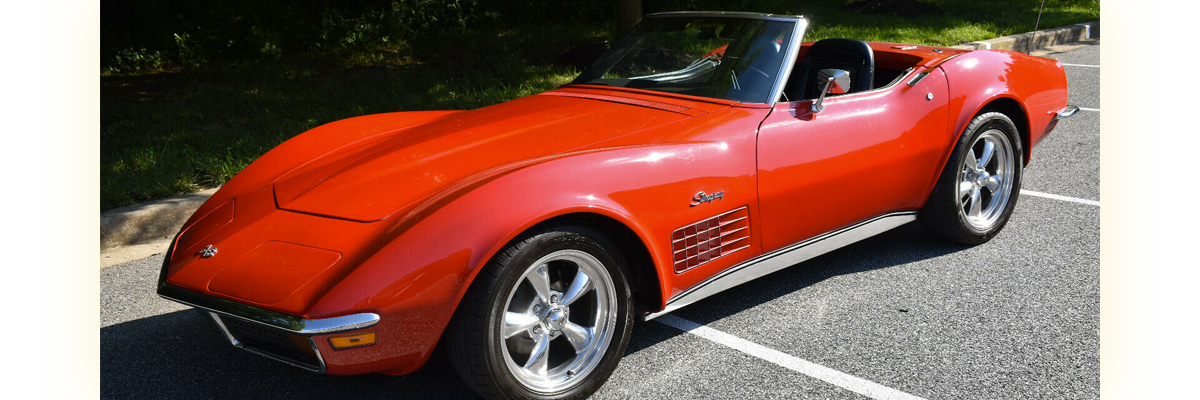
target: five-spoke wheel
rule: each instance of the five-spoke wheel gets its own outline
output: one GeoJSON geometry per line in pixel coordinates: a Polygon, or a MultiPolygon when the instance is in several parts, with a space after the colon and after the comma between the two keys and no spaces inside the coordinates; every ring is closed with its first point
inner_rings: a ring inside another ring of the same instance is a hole
{"type": "Polygon", "coordinates": [[[919,216],[922,225],[935,235],[954,242],[965,244],[978,244],[986,242],[996,235],[1009,219],[1019,194],[1023,161],[1023,153],[1018,130],[1009,117],[999,112],[984,112],[973,118],[964,131],[926,204],[921,210],[919,216]]]}
{"type": "Polygon", "coordinates": [[[531,264],[522,276],[521,280],[508,294],[503,322],[504,352],[506,365],[518,381],[534,390],[551,392],[571,385],[587,376],[598,364],[615,331],[617,300],[612,278],[598,259],[581,250],[560,250],[545,256],[531,264]]]}
{"type": "Polygon", "coordinates": [[[970,226],[980,231],[985,231],[995,225],[1005,210],[1012,193],[1013,177],[1015,166],[1013,147],[1007,135],[1000,130],[992,128],[983,132],[973,142],[962,161],[959,176],[959,202],[963,215],[970,226]]]}
{"type": "Polygon", "coordinates": [[[512,242],[482,270],[460,305],[449,328],[447,348],[456,369],[465,381],[482,396],[493,398],[582,398],[597,390],[615,368],[628,341],[632,324],[632,299],[619,251],[604,236],[585,228],[565,226],[531,232],[512,242]]]}

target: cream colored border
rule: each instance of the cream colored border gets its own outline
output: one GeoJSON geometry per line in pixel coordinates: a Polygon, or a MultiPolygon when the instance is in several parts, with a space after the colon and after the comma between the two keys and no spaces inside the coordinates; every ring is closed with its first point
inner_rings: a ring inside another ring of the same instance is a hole
{"type": "MultiPolygon", "coordinates": [[[[37,395],[49,399],[95,399],[100,389],[100,273],[96,266],[96,256],[101,247],[95,232],[100,232],[100,115],[100,13],[100,1],[38,1],[36,5],[37,75],[37,191],[37,332],[26,332],[26,340],[37,340],[37,395]]],[[[19,370],[33,368],[24,360],[8,360],[8,365],[19,370]]],[[[24,196],[25,188],[6,192],[6,196],[24,196]]],[[[33,41],[33,36],[5,38],[14,41],[33,41]]],[[[30,346],[33,342],[11,342],[5,346],[30,346]]],[[[7,282],[11,287],[28,286],[30,282],[7,282]]],[[[29,308],[30,304],[7,304],[12,308],[29,308]]],[[[13,392],[9,395],[25,399],[28,393],[13,392]]],[[[35,382],[12,382],[23,388],[35,382]]],[[[13,321],[19,329],[30,321],[13,321]]],[[[8,132],[8,135],[29,135],[25,132],[8,132]]],[[[33,77],[4,77],[8,79],[29,79],[33,77]]],[[[6,60],[14,62],[30,62],[35,60],[6,60]]],[[[7,265],[11,268],[24,268],[24,265],[7,265]]],[[[12,148],[7,151],[30,151],[12,148]]],[[[11,171],[18,174],[31,171],[11,171]]]]}
{"type": "MultiPolygon", "coordinates": [[[[1200,357],[1200,341],[1196,341],[1195,328],[1195,306],[1200,303],[1200,291],[1195,291],[1200,279],[1200,269],[1196,269],[1196,239],[1200,239],[1196,226],[1200,226],[1200,214],[1190,213],[1195,187],[1191,185],[1171,185],[1166,188],[1166,208],[1172,211],[1170,219],[1166,220],[1166,397],[1173,399],[1195,398],[1195,360],[1200,357]]],[[[1195,40],[1195,27],[1192,23],[1200,12],[1200,3],[1187,0],[1171,0],[1166,5],[1166,47],[1171,49],[1166,59],[1166,103],[1166,181],[1187,179],[1195,164],[1194,149],[1200,148],[1200,136],[1196,136],[1193,120],[1196,105],[1195,94],[1200,88],[1200,83],[1192,79],[1195,69],[1192,52],[1187,51],[1195,40]]]]}
{"type": "Polygon", "coordinates": [[[1100,146],[1100,201],[1105,202],[1100,214],[1100,397],[1111,399],[1162,399],[1164,395],[1165,319],[1164,269],[1165,261],[1165,183],[1164,178],[1165,128],[1164,25],[1165,13],[1164,0],[1124,1],[1109,0],[1101,3],[1105,50],[1101,53],[1100,88],[1102,92],[1100,128],[1104,133],[1100,146]],[[1128,85],[1130,72],[1147,71],[1136,74],[1136,89],[1128,85]]]}

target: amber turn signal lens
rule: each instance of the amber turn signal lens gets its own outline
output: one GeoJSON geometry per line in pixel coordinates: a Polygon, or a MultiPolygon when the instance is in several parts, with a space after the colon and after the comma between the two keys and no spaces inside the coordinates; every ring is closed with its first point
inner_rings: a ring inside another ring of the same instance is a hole
{"type": "Polygon", "coordinates": [[[342,349],[365,346],[376,344],[376,331],[370,331],[372,332],[363,333],[347,336],[329,338],[331,346],[335,349],[342,349]]]}

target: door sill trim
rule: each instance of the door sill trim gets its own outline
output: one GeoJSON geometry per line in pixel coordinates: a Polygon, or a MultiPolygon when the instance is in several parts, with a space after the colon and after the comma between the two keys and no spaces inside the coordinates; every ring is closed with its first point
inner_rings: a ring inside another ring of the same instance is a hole
{"type": "Polygon", "coordinates": [[[917,211],[906,211],[885,214],[853,225],[823,234],[743,262],[719,273],[677,295],[671,297],[662,311],[645,314],[644,320],[650,320],[736,286],[871,237],[916,220],[917,211]]]}

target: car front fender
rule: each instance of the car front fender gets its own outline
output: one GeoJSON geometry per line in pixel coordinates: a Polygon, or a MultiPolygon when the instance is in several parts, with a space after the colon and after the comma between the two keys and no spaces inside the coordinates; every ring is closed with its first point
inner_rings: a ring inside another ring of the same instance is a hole
{"type": "Polygon", "coordinates": [[[349,309],[381,310],[380,329],[404,340],[380,344],[393,347],[376,353],[393,355],[396,369],[387,372],[401,374],[417,369],[429,356],[473,279],[494,255],[529,228],[555,217],[579,213],[597,215],[618,222],[633,232],[651,255],[664,300],[669,297],[677,277],[670,273],[670,233],[679,226],[701,220],[725,206],[755,205],[753,135],[745,135],[740,143],[708,142],[622,147],[578,152],[525,163],[465,181],[433,197],[390,224],[377,243],[367,249],[374,253],[332,288],[309,310],[311,315],[334,314],[349,309]],[[728,194],[711,207],[691,207],[689,203],[695,192],[723,187],[728,194]]]}

